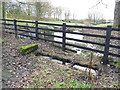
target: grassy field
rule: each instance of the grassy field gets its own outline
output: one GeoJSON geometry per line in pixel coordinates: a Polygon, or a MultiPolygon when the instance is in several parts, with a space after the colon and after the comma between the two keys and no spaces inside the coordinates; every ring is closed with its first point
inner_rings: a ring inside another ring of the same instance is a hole
{"type": "MultiPolygon", "coordinates": [[[[57,24],[61,24],[66,23],[68,25],[72,25],[83,26],[87,26],[85,24],[81,23],[72,23],[71,21],[71,23],[59,21],[38,21],[41,22],[48,23],[57,24]]],[[[105,23],[107,24],[103,24],[93,25],[93,27],[107,27],[109,25],[113,26],[113,23],[105,23]]],[[[26,21],[30,21],[35,22],[35,20],[28,20],[18,19],[16,20],[26,21]]],[[[16,23],[19,25],[26,25],[26,23],[20,22],[16,23]]],[[[33,26],[34,24],[29,23],[29,26],[33,26]]],[[[12,22],[8,22],[12,24],[14,23],[12,22]]],[[[40,25],[43,26],[48,26],[46,25],[40,25]]],[[[7,18],[10,19],[12,18],[7,18]]]]}
{"type": "MultiPolygon", "coordinates": [[[[41,22],[48,23],[57,24],[61,24],[66,23],[68,25],[84,25],[86,24],[78,23],[71,23],[59,21],[38,21],[41,22]]],[[[15,20],[26,21],[30,21],[35,22],[35,20],[25,20],[21,19],[17,19],[15,20]]],[[[25,25],[26,23],[19,22],[16,24],[21,25],[25,25]]],[[[33,24],[29,23],[30,26],[33,24]]],[[[12,18],[7,18],[10,19],[12,18]]],[[[12,23],[11,21],[10,23],[12,23]]],[[[42,24],[42,26],[43,26],[43,25],[42,24]]],[[[44,24],[44,26],[45,26],[45,25],[44,24]]]]}
{"type": "Polygon", "coordinates": [[[105,23],[107,24],[103,24],[93,25],[96,27],[107,27],[108,25],[113,26],[113,23],[105,23]]]}

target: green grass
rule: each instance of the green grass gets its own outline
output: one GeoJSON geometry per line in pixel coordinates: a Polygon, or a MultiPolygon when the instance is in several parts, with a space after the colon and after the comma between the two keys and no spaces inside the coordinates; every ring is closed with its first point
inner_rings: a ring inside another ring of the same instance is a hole
{"type": "MultiPolygon", "coordinates": [[[[66,23],[68,25],[83,25],[85,24],[77,23],[71,23],[59,21],[40,21],[38,22],[48,23],[57,24],[61,24],[66,23]]],[[[21,19],[17,19],[15,20],[26,21],[30,21],[35,22],[35,20],[27,20],[21,19]]],[[[17,22],[18,25],[25,25],[26,23],[21,22],[17,22]]],[[[33,26],[33,24],[31,23],[29,23],[29,26],[33,26]]],[[[40,25],[43,26],[48,26],[46,25],[40,25]]],[[[12,24],[14,23],[10,22],[8,22],[12,24]]],[[[11,19],[11,18],[7,18],[10,19],[11,19]]],[[[14,19],[12,19],[12,20],[13,20],[14,19]]]]}
{"type": "MultiPolygon", "coordinates": [[[[66,23],[66,25],[74,25],[81,26],[85,26],[85,24],[79,23],[71,23],[59,21],[40,21],[38,22],[48,23],[57,24],[61,24],[66,23]]],[[[103,24],[93,25],[93,27],[107,27],[109,25],[113,26],[113,23],[105,23],[107,24],[103,24]]],[[[15,20],[26,21],[30,21],[35,22],[35,20],[27,20],[21,19],[17,19],[15,20]]],[[[26,23],[22,22],[17,22],[17,25],[26,25],[26,23]]],[[[34,22],[33,24],[31,23],[30,23],[29,22],[29,26],[35,26],[34,22]]],[[[49,26],[47,25],[39,24],[41,25],[39,26],[49,26]]],[[[9,22],[7,23],[13,24],[13,22],[9,22]]],[[[7,18],[10,19],[12,18],[7,18]]],[[[58,27],[60,26],[55,26],[58,27]]]]}
{"type": "MultiPolygon", "coordinates": [[[[53,72],[49,71],[49,66],[46,65],[46,67],[43,67],[44,62],[39,66],[43,66],[40,68],[39,76],[40,74],[40,77],[35,76],[31,81],[32,81],[29,87],[30,88],[46,88],[44,87],[49,88],[84,88],[82,89],[89,88],[94,88],[94,85],[92,83],[88,83],[87,81],[76,80],[73,78],[77,75],[79,75],[83,73],[79,71],[68,72],[63,69],[61,68],[63,67],[58,68],[57,65],[58,67],[57,63],[53,63],[52,61],[47,61],[52,64],[52,67],[54,64],[54,68],[55,66],[57,70],[53,72]]],[[[40,63],[34,65],[36,66],[37,68],[38,66],[38,64],[40,63]]]]}
{"type": "Polygon", "coordinates": [[[120,70],[120,60],[119,59],[115,65],[117,69],[118,67],[120,70]]]}
{"type": "Polygon", "coordinates": [[[32,79],[32,83],[35,83],[36,85],[30,85],[29,88],[34,88],[34,87],[37,88],[37,87],[39,88],[42,87],[44,84],[51,84],[51,87],[54,87],[54,88],[94,88],[94,87],[92,83],[89,84],[85,82],[83,83],[82,81],[75,81],[73,78],[72,80],[64,81],[63,82],[57,81],[53,78],[49,80],[47,80],[43,78],[34,78],[32,79]],[[39,85],[37,86],[37,85],[39,85]]]}
{"type": "Polygon", "coordinates": [[[103,24],[93,25],[96,27],[107,27],[109,25],[113,26],[113,23],[106,23],[108,24],[103,24]]]}

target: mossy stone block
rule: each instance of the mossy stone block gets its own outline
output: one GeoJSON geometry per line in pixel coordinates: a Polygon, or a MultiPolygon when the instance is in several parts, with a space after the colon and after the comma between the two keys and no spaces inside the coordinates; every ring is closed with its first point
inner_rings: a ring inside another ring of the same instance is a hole
{"type": "Polygon", "coordinates": [[[26,55],[32,52],[33,52],[38,49],[38,44],[32,44],[30,45],[21,47],[20,49],[20,53],[23,55],[26,55]]]}
{"type": "Polygon", "coordinates": [[[3,41],[0,41],[0,44],[2,44],[6,41],[1,40],[3,41]]]}

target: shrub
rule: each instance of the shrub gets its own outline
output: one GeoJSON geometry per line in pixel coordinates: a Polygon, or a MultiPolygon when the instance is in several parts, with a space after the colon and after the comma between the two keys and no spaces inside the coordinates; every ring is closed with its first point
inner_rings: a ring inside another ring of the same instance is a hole
{"type": "Polygon", "coordinates": [[[116,67],[120,69],[120,61],[119,59],[115,65],[116,67]]]}
{"type": "Polygon", "coordinates": [[[118,25],[118,28],[120,28],[120,25],[118,25]]]}
{"type": "Polygon", "coordinates": [[[38,49],[38,44],[31,44],[33,45],[24,46],[20,48],[20,52],[22,55],[26,55],[32,52],[33,52],[38,49]]]}

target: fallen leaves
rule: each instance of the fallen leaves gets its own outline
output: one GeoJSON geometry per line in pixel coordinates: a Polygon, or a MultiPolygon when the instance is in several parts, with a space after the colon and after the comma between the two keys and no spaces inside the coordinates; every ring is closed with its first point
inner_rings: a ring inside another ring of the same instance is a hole
{"type": "MultiPolygon", "coordinates": [[[[52,85],[56,83],[56,81],[63,82],[67,83],[67,81],[71,81],[71,80],[75,81],[75,80],[79,81],[82,80],[82,82],[88,81],[84,73],[76,70],[74,70],[70,68],[63,65],[58,64],[51,61],[50,58],[45,59],[41,57],[37,56],[34,55],[34,54],[23,56],[21,55],[17,49],[22,46],[25,46],[30,44],[37,43],[39,44],[40,50],[41,52],[46,54],[49,55],[57,56],[68,59],[77,61],[78,62],[82,62],[81,57],[78,56],[80,55],[76,55],[68,54],[66,51],[65,53],[60,49],[56,48],[52,46],[46,42],[40,41],[42,40],[36,41],[27,39],[23,39],[19,41],[19,38],[14,40],[13,36],[12,35],[8,38],[7,38],[7,42],[4,43],[3,50],[3,70],[5,69],[9,70],[11,76],[14,78],[18,79],[15,83],[11,78],[11,82],[9,79],[9,77],[6,79],[2,78],[4,79],[4,82],[2,82],[6,85],[4,87],[8,88],[29,87],[29,84],[32,83],[32,79],[34,78],[38,78],[40,80],[38,84],[36,80],[35,83],[36,83],[40,86],[38,87],[55,87],[52,85]],[[43,50],[42,49],[44,49],[44,53],[43,50]],[[11,43],[12,42],[14,43],[11,43]],[[50,80],[52,81],[49,81],[50,80]]],[[[113,81],[112,79],[113,77],[106,79],[106,82],[104,83],[102,83],[102,79],[105,77],[99,77],[101,78],[97,78],[95,83],[96,87],[102,87],[103,84],[110,83],[107,81],[114,82],[115,82],[115,80],[113,81]],[[98,83],[96,82],[100,82],[101,83],[98,83]]],[[[115,86],[113,85],[109,85],[110,88],[112,88],[115,86]]],[[[84,62],[86,62],[85,59],[84,62]]],[[[6,71],[5,74],[7,74],[6,71]]],[[[6,38],[4,38],[5,39],[6,41],[6,38]]]]}

